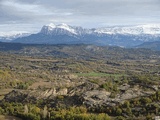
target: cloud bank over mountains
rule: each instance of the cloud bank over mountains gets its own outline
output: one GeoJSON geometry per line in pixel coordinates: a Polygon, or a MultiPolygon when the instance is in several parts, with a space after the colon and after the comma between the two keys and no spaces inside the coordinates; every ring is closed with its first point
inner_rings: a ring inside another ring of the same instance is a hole
{"type": "Polygon", "coordinates": [[[12,29],[20,30],[25,29],[28,31],[34,31],[38,30],[43,25],[51,22],[56,24],[60,23],[64,23],[81,26],[88,27],[99,27],[106,26],[119,25],[152,24],[158,24],[160,17],[160,1],[158,0],[117,0],[62,0],[55,1],[51,0],[46,0],[48,1],[40,0],[0,0],[0,31],[8,31],[12,29]]]}

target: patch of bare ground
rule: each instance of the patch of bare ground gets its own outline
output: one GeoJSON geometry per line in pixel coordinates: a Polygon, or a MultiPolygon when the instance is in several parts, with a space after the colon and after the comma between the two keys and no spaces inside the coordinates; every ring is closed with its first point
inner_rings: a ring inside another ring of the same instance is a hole
{"type": "Polygon", "coordinates": [[[51,82],[44,81],[41,81],[33,83],[30,87],[29,85],[29,89],[36,89],[40,87],[46,87],[44,88],[48,87],[46,88],[51,88],[52,84],[51,82]]]}
{"type": "Polygon", "coordinates": [[[8,116],[0,115],[0,120],[22,120],[22,119],[12,116],[8,116]]]}
{"type": "MultiPolygon", "coordinates": [[[[1,89],[0,92],[0,100],[2,100],[6,94],[7,94],[13,90],[14,89],[1,89]]],[[[0,118],[0,120],[1,120],[1,119],[0,118]]]]}

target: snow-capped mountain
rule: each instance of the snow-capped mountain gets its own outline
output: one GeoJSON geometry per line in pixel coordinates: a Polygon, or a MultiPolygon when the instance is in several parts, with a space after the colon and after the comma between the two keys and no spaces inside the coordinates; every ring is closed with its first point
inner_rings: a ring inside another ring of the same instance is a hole
{"type": "Polygon", "coordinates": [[[13,42],[29,43],[44,44],[76,44],[80,43],[89,44],[108,45],[124,46],[125,47],[135,46],[147,41],[160,41],[160,25],[149,25],[129,26],[118,26],[110,27],[87,29],[81,27],[71,26],[66,24],[62,24],[56,25],[51,23],[51,24],[43,26],[39,33],[30,35],[30,36],[15,39],[13,42]]]}
{"type": "Polygon", "coordinates": [[[63,35],[67,34],[70,35],[75,34],[76,35],[77,34],[75,30],[75,29],[68,25],[63,23],[64,24],[57,25],[57,26],[51,23],[51,24],[43,26],[41,30],[41,33],[44,33],[48,35],[54,34],[55,35],[63,35]]]}
{"type": "Polygon", "coordinates": [[[92,31],[89,29],[85,29],[81,27],[77,27],[68,25],[64,23],[57,25],[56,25],[52,23],[51,24],[43,26],[40,32],[41,33],[49,35],[63,35],[76,36],[80,35],[80,36],[84,34],[89,34],[93,32],[94,31],[92,31]]]}
{"type": "Polygon", "coordinates": [[[25,31],[12,31],[8,32],[0,32],[0,41],[7,42],[17,39],[17,38],[29,36],[31,33],[29,33],[25,31]]]}
{"type": "Polygon", "coordinates": [[[78,35],[87,34],[92,34],[96,33],[101,34],[123,34],[128,35],[126,34],[135,35],[140,35],[144,34],[153,35],[158,35],[156,34],[160,35],[160,25],[146,25],[130,26],[120,26],[112,27],[108,27],[93,29],[85,29],[81,27],[76,27],[70,26],[66,24],[54,25],[56,24],[51,23],[51,24],[43,26],[41,30],[42,33],[49,34],[49,35],[53,34],[57,35],[72,34],[78,35]]]}
{"type": "Polygon", "coordinates": [[[123,34],[138,35],[146,34],[151,35],[155,35],[159,34],[160,36],[160,25],[141,25],[137,26],[128,26],[112,27],[100,28],[95,30],[95,32],[99,33],[110,34],[123,34]]]}

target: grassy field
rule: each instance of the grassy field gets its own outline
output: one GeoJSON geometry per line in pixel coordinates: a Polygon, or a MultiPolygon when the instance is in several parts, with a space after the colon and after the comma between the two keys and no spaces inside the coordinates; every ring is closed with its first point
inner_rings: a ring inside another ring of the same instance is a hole
{"type": "Polygon", "coordinates": [[[8,116],[0,115],[0,120],[22,120],[22,119],[11,116],[8,116]]]}
{"type": "Polygon", "coordinates": [[[76,76],[77,74],[80,78],[81,76],[88,77],[104,77],[104,76],[108,77],[112,76],[110,77],[116,77],[114,78],[120,77],[125,75],[121,74],[113,74],[101,73],[91,72],[89,73],[77,73],[76,76]]]}

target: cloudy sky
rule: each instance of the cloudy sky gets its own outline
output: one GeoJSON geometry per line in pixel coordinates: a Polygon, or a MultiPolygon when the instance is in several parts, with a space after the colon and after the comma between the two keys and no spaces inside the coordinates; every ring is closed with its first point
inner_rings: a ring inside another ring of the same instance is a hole
{"type": "Polygon", "coordinates": [[[106,26],[125,25],[149,24],[160,24],[160,0],[0,0],[0,32],[18,31],[22,31],[35,32],[39,31],[42,26],[46,24],[53,23],[57,24],[62,23],[66,23],[70,25],[81,26],[89,28],[106,26]]]}

